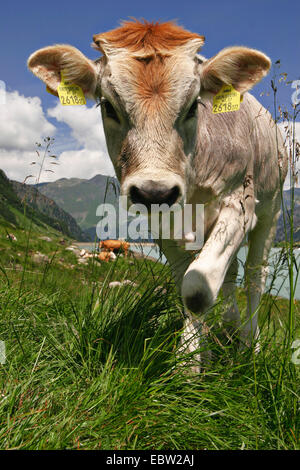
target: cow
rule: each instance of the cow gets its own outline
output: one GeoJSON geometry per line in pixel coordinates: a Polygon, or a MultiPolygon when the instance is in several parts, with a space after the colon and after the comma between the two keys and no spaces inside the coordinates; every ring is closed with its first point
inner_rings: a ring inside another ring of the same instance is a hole
{"type": "Polygon", "coordinates": [[[129,203],[142,204],[151,209],[152,204],[181,205],[184,211],[185,204],[204,204],[204,244],[197,254],[185,249],[184,240],[162,239],[157,240],[172,269],[177,287],[182,296],[185,312],[185,323],[182,337],[188,352],[199,350],[199,345],[202,340],[199,331],[222,286],[228,305],[224,318],[225,328],[238,330],[241,347],[256,346],[258,338],[258,310],[266,279],[268,255],[274,236],[281,203],[281,187],[287,172],[287,155],[282,137],[270,114],[249,92],[253,86],[266,76],[271,66],[271,60],[261,51],[240,46],[227,47],[208,59],[198,54],[205,41],[204,36],[190,32],[172,22],[163,23],[132,20],[123,22],[119,28],[93,36],[93,47],[103,55],[93,62],[77,49],[68,45],[54,45],[38,50],[29,57],[28,67],[56,96],[62,69],[65,79],[80,86],[87,97],[96,100],[100,106],[108,150],[121,186],[121,194],[128,197],[129,203]],[[235,283],[237,272],[237,252],[246,239],[249,247],[245,269],[245,284],[248,300],[247,319],[242,326],[235,296],[235,283]],[[238,111],[213,114],[213,99],[225,85],[229,85],[243,97],[238,111]]]}
{"type": "Polygon", "coordinates": [[[111,260],[115,260],[116,258],[116,257],[112,251],[103,251],[99,253],[98,256],[97,256],[100,261],[109,262],[111,260]]]}
{"type": "Polygon", "coordinates": [[[99,248],[102,250],[113,252],[115,253],[124,252],[125,257],[127,257],[129,248],[131,244],[127,242],[122,240],[104,240],[99,242],[99,248]]]}

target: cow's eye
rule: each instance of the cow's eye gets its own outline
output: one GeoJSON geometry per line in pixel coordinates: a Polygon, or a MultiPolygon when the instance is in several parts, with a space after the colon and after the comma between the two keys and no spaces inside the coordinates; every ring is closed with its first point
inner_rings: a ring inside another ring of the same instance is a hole
{"type": "Polygon", "coordinates": [[[106,116],[111,119],[120,124],[120,120],[112,104],[107,99],[103,98],[102,97],[101,102],[105,111],[106,116]]]}
{"type": "Polygon", "coordinates": [[[185,120],[188,120],[196,116],[198,102],[197,99],[192,103],[192,104],[190,108],[189,109],[188,113],[186,115],[185,120]]]}

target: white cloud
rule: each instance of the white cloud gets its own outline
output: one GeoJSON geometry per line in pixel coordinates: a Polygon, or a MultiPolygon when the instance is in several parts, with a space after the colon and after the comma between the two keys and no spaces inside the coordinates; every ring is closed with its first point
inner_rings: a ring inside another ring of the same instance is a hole
{"type": "Polygon", "coordinates": [[[35,148],[35,142],[39,141],[42,136],[52,136],[55,132],[55,128],[45,117],[41,105],[41,100],[37,97],[24,97],[16,91],[10,93],[6,92],[6,103],[1,105],[0,110],[0,149],[13,150],[29,151],[35,148]]]}
{"type": "Polygon", "coordinates": [[[56,130],[55,126],[48,121],[44,115],[41,104],[41,100],[37,97],[25,97],[15,91],[13,92],[6,92],[5,103],[0,104],[0,168],[4,170],[10,178],[22,181],[35,169],[29,164],[38,157],[35,152],[36,146],[35,142],[40,142],[45,136],[53,136],[56,130]]]}
{"type": "MultiPolygon", "coordinates": [[[[22,181],[29,175],[38,173],[38,165],[30,165],[32,161],[37,160],[35,142],[43,142],[43,138],[47,136],[55,136],[55,141],[52,150],[59,158],[59,165],[50,165],[50,161],[43,167],[46,169],[52,169],[55,173],[43,171],[41,181],[54,181],[60,178],[67,177],[90,178],[99,173],[113,175],[114,170],[107,152],[100,112],[98,109],[81,106],[63,106],[58,102],[54,108],[49,109],[46,117],[43,111],[39,97],[25,97],[15,91],[6,93],[6,104],[0,105],[0,168],[6,172],[9,178],[22,181]],[[52,124],[48,119],[52,119],[52,124]]],[[[28,182],[34,182],[33,178],[28,182]]]]}
{"type": "Polygon", "coordinates": [[[50,108],[47,113],[50,117],[54,118],[59,122],[65,123],[70,127],[72,135],[77,141],[77,142],[85,147],[85,148],[94,150],[98,148],[106,152],[106,146],[104,133],[102,124],[101,115],[99,109],[94,107],[88,108],[85,106],[63,106],[58,102],[54,108],[50,108]]]}
{"type": "Polygon", "coordinates": [[[54,118],[59,122],[67,124],[71,131],[71,136],[81,148],[63,151],[60,155],[59,160],[60,165],[56,169],[55,176],[62,175],[58,177],[71,177],[90,178],[96,174],[114,175],[114,170],[107,151],[100,111],[94,107],[90,108],[83,106],[78,107],[62,106],[59,102],[55,107],[48,110],[48,116],[54,118]]]}
{"type": "MultiPolygon", "coordinates": [[[[23,182],[27,176],[33,174],[35,177],[37,174],[38,167],[29,165],[35,158],[35,152],[18,150],[6,150],[0,148],[0,169],[2,169],[10,179],[11,179],[23,182]]],[[[36,179],[29,179],[27,183],[34,183],[36,179]]]]}
{"type": "Polygon", "coordinates": [[[59,158],[59,165],[54,167],[55,174],[48,173],[43,175],[43,181],[54,181],[60,178],[71,178],[73,177],[90,179],[97,174],[114,175],[114,171],[110,161],[107,161],[107,156],[99,150],[93,150],[85,148],[79,150],[70,150],[62,152],[59,158]]]}

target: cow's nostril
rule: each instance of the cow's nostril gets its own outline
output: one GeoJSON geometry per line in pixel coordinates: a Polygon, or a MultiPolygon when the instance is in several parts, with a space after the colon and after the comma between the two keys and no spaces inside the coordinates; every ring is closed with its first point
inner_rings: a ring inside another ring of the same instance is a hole
{"type": "Polygon", "coordinates": [[[149,207],[153,204],[166,204],[170,206],[174,204],[178,199],[180,195],[180,188],[176,185],[171,188],[163,184],[151,181],[147,181],[140,186],[142,187],[132,186],[131,187],[129,192],[132,203],[136,203],[143,204],[149,207]]]}
{"type": "Polygon", "coordinates": [[[139,203],[140,196],[140,192],[138,188],[138,187],[134,186],[131,186],[130,191],[129,190],[131,201],[134,203],[139,203]]]}

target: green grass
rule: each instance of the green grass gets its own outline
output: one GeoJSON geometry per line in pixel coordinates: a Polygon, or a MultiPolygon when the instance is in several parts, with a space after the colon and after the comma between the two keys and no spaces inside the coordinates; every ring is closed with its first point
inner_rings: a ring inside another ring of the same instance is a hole
{"type": "MultiPolygon", "coordinates": [[[[7,360],[0,368],[0,449],[299,449],[299,368],[290,361],[291,351],[287,346],[289,301],[264,296],[260,324],[262,330],[261,353],[255,356],[250,349],[241,354],[223,335],[220,320],[224,306],[221,298],[211,314],[212,329],[206,346],[213,350],[214,361],[199,374],[192,374],[188,364],[192,358],[178,354],[179,342],[183,322],[181,305],[167,267],[151,261],[119,258],[111,264],[92,262],[87,266],[78,265],[73,254],[57,243],[58,237],[49,243],[39,239],[40,234],[33,232],[29,249],[47,254],[50,260],[47,264],[34,264],[28,255],[25,277],[21,269],[25,261],[26,233],[15,230],[18,240],[13,243],[5,239],[5,231],[0,232],[0,339],[6,343],[7,360]],[[130,279],[138,285],[110,289],[109,281],[130,279]]],[[[245,310],[245,295],[239,291],[239,304],[245,310]]],[[[296,302],[295,309],[298,320],[300,307],[296,302]]],[[[299,333],[299,319],[296,328],[299,333]]]]}

